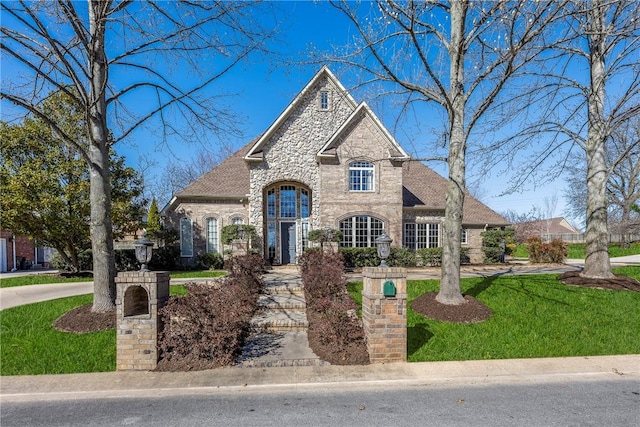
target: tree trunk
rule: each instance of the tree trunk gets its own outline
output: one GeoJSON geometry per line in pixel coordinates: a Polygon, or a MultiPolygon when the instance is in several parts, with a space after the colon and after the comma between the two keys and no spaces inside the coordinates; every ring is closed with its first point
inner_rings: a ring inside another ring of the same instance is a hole
{"type": "Polygon", "coordinates": [[[464,40],[467,6],[466,2],[457,1],[451,3],[451,41],[449,50],[450,64],[450,87],[451,105],[447,108],[449,117],[450,129],[449,155],[448,159],[449,175],[446,197],[440,289],[436,299],[440,303],[451,305],[457,305],[465,302],[461,292],[460,277],[460,260],[462,217],[464,200],[465,178],[465,162],[466,140],[464,126],[465,101],[464,84],[464,40]]]}
{"type": "Polygon", "coordinates": [[[613,277],[609,257],[608,248],[607,207],[606,191],[607,179],[607,168],[605,155],[606,129],[604,109],[606,73],[605,64],[605,46],[606,38],[605,17],[606,7],[601,5],[599,0],[594,0],[588,13],[588,20],[590,24],[589,39],[590,55],[591,91],[588,97],[588,130],[586,151],[587,155],[587,175],[586,250],[585,266],[582,275],[586,277],[597,278],[606,278],[613,277]]]}
{"type": "Polygon", "coordinates": [[[90,90],[90,101],[87,113],[88,132],[90,137],[89,155],[90,161],[90,194],[91,216],[90,227],[93,255],[94,294],[92,312],[102,312],[112,310],[115,306],[115,263],[113,247],[113,234],[111,218],[111,198],[108,135],[106,117],[106,96],[107,74],[108,66],[104,47],[106,16],[107,7],[102,2],[90,0],[89,9],[91,42],[89,57],[91,71],[90,90]]]}

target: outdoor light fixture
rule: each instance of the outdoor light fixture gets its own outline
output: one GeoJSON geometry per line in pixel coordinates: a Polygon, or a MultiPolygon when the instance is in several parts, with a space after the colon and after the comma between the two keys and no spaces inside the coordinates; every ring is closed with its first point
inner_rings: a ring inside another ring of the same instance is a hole
{"type": "Polygon", "coordinates": [[[238,228],[238,239],[242,241],[244,240],[245,230],[243,225],[239,225],[238,228]]]}
{"type": "Polygon", "coordinates": [[[381,235],[375,239],[375,241],[377,248],[377,253],[381,261],[379,267],[386,268],[388,267],[386,260],[390,254],[390,247],[392,240],[387,234],[383,231],[381,235]]]}
{"type": "Polygon", "coordinates": [[[134,243],[135,251],[135,255],[137,260],[141,265],[140,271],[149,271],[148,264],[152,258],[153,244],[155,243],[146,237],[146,233],[144,233],[141,238],[136,240],[134,243]]]}

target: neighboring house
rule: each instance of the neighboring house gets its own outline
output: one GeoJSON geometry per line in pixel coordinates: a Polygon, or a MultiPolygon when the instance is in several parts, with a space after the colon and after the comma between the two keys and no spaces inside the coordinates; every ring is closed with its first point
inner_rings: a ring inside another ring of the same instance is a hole
{"type": "MultiPolygon", "coordinates": [[[[163,210],[166,225],[180,231],[181,254],[187,264],[204,252],[222,252],[220,237],[222,227],[231,224],[250,224],[255,226],[260,240],[253,243],[275,264],[295,264],[298,257],[309,245],[307,238],[309,230],[328,227],[341,230],[344,236],[340,246],[357,247],[375,246],[374,240],[384,231],[393,239],[393,246],[404,246],[414,249],[442,246],[444,237],[443,226],[447,180],[418,161],[412,160],[366,104],[356,102],[327,67],[323,67],[304,88],[286,109],[264,133],[177,194],[163,210]]],[[[480,233],[487,228],[509,225],[505,219],[467,193],[463,213],[463,245],[469,247],[471,262],[482,262],[480,233]]]]}
{"type": "Polygon", "coordinates": [[[574,227],[563,217],[553,218],[512,224],[516,231],[523,239],[527,239],[531,237],[539,237],[544,240],[560,239],[566,241],[577,241],[582,240],[582,236],[581,231],[574,227]]]}
{"type": "Polygon", "coordinates": [[[14,235],[10,230],[0,230],[0,272],[5,272],[40,267],[48,267],[52,250],[46,247],[36,247],[33,241],[29,237],[21,235],[14,235]]]}

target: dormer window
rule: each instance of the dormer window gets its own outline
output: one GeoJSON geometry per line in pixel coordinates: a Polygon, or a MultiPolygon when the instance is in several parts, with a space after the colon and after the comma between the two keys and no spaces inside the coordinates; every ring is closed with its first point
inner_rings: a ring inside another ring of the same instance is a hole
{"type": "Polygon", "coordinates": [[[356,161],[349,163],[349,191],[359,191],[361,192],[374,191],[374,165],[368,162],[362,161],[356,161]]]}
{"type": "Polygon", "coordinates": [[[329,93],[330,92],[322,90],[324,91],[320,91],[319,98],[319,104],[320,110],[329,110],[330,105],[329,100],[329,93]]]}

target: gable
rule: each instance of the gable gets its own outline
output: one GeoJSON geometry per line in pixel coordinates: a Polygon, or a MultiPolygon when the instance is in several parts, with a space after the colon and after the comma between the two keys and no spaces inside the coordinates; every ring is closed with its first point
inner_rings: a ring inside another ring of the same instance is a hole
{"type": "Polygon", "coordinates": [[[244,159],[249,162],[258,162],[264,159],[263,151],[266,145],[271,139],[292,115],[301,104],[308,100],[309,96],[315,91],[317,86],[323,79],[327,79],[332,86],[336,87],[342,99],[347,102],[351,109],[355,109],[357,105],[355,101],[340,82],[326,66],[323,66],[289,105],[280,115],[276,120],[250,148],[245,155],[244,159]]]}
{"type": "Polygon", "coordinates": [[[365,120],[372,124],[376,132],[383,137],[381,139],[386,145],[387,155],[389,160],[408,160],[409,156],[388,131],[366,103],[362,102],[353,112],[349,117],[329,139],[325,145],[319,150],[316,156],[319,160],[323,158],[337,158],[337,148],[343,140],[344,136],[352,127],[365,120]]]}

